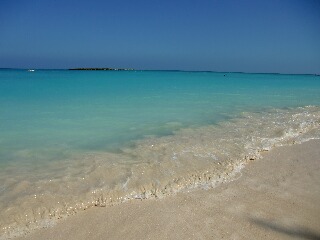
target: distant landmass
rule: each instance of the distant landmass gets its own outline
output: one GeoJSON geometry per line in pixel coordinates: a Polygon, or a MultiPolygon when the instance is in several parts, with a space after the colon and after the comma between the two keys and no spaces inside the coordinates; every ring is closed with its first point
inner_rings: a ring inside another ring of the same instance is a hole
{"type": "Polygon", "coordinates": [[[135,69],[129,68],[72,68],[68,70],[87,70],[102,71],[131,71],[135,69]]]}

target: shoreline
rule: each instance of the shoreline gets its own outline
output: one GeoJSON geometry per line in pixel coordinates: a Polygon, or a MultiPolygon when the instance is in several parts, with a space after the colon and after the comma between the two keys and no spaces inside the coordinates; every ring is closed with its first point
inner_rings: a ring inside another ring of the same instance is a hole
{"type": "Polygon", "coordinates": [[[58,221],[56,225],[50,228],[36,230],[25,236],[14,239],[128,239],[223,239],[249,239],[253,236],[257,239],[320,239],[320,207],[316,204],[320,202],[320,140],[311,140],[305,143],[275,148],[264,154],[264,158],[249,162],[241,172],[241,176],[235,180],[227,183],[223,183],[215,188],[207,190],[199,189],[187,193],[183,192],[160,199],[140,200],[133,200],[111,207],[95,207],[58,221]]]}
{"type": "MultiPolygon", "coordinates": [[[[95,153],[76,158],[77,164],[73,161],[53,162],[46,170],[46,181],[41,181],[26,182],[29,176],[21,174],[11,179],[10,170],[7,178],[5,174],[1,175],[4,183],[8,185],[7,192],[3,192],[1,217],[2,238],[26,234],[42,227],[50,227],[68,216],[76,214],[95,206],[110,206],[138,199],[158,199],[181,192],[203,188],[208,189],[240,176],[238,171],[242,164],[261,157],[267,151],[275,147],[303,142],[310,138],[319,136],[319,111],[317,107],[311,106],[289,110],[283,110],[275,109],[265,113],[244,112],[241,117],[215,125],[208,125],[197,128],[186,128],[178,131],[173,135],[146,139],[142,141],[137,141],[135,147],[124,149],[121,153],[104,152],[99,154],[95,153]],[[112,164],[115,163],[126,163],[138,159],[132,164],[112,164]],[[14,180],[16,184],[12,185],[10,181],[14,180]],[[104,180],[103,186],[99,185],[104,180]]],[[[30,171],[33,175],[38,176],[41,172],[30,171]]]]}

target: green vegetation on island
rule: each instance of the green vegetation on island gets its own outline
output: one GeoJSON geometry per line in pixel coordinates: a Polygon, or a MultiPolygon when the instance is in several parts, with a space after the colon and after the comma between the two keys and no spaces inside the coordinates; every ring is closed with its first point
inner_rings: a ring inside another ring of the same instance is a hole
{"type": "Polygon", "coordinates": [[[135,69],[129,68],[73,68],[68,70],[95,70],[110,71],[131,71],[135,69]]]}

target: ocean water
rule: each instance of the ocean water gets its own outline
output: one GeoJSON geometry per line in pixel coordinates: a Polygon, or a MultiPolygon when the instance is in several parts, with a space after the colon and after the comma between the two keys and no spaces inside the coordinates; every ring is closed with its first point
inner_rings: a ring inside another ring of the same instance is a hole
{"type": "Polygon", "coordinates": [[[320,137],[320,76],[308,75],[255,74],[235,73],[160,71],[92,71],[38,70],[31,72],[24,70],[0,70],[0,237],[5,238],[26,233],[36,228],[51,226],[56,220],[93,206],[107,206],[134,199],[156,198],[200,187],[209,188],[237,177],[241,168],[251,159],[261,158],[260,153],[278,146],[298,143],[320,137]]]}

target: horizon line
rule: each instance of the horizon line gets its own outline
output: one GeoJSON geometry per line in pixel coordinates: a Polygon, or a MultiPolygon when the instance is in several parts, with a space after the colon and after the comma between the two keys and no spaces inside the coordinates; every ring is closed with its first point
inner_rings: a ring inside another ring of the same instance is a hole
{"type": "MultiPolygon", "coordinates": [[[[289,75],[309,75],[320,76],[320,73],[289,73],[269,72],[257,72],[237,71],[225,71],[205,70],[190,70],[170,69],[172,70],[166,69],[142,69],[124,68],[120,68],[100,67],[95,67],[98,69],[104,69],[108,68],[113,69],[131,69],[125,71],[158,71],[185,72],[201,72],[222,73],[232,73],[253,74],[268,74],[289,75]]],[[[89,70],[80,70],[80,68],[93,68],[91,67],[70,68],[24,68],[4,67],[0,67],[0,70],[31,70],[29,69],[36,70],[64,70],[68,71],[70,70],[77,71],[79,68],[79,71],[91,71],[89,70]]],[[[117,71],[115,70],[110,70],[113,71],[117,71]]]]}

